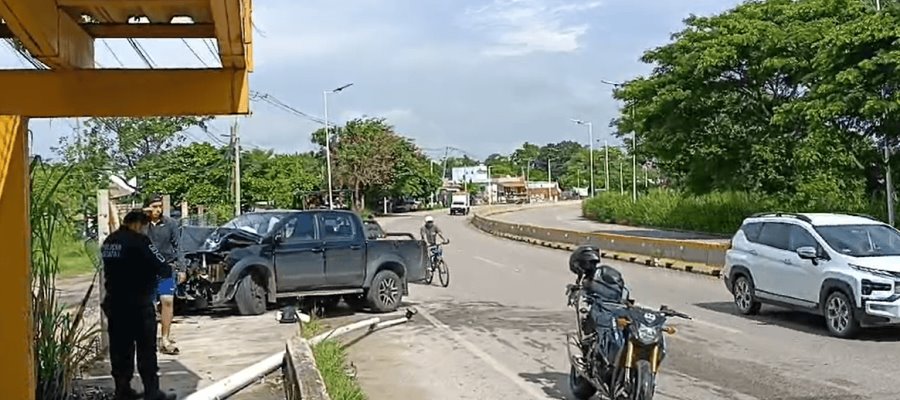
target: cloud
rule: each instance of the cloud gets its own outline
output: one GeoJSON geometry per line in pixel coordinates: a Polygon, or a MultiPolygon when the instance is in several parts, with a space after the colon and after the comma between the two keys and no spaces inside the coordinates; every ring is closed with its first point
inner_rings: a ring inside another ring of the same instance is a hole
{"type": "Polygon", "coordinates": [[[467,9],[468,25],[472,28],[486,33],[494,43],[483,50],[483,54],[495,56],[520,56],[536,52],[567,53],[577,51],[582,44],[580,39],[587,33],[589,26],[585,23],[573,23],[568,21],[574,15],[602,6],[600,1],[568,2],[553,0],[493,0],[490,5],[467,9]]]}
{"type": "MultiPolygon", "coordinates": [[[[329,98],[329,117],[339,122],[364,115],[384,117],[402,133],[427,150],[455,147],[477,156],[512,151],[526,141],[540,144],[572,139],[587,144],[585,128],[570,123],[570,117],[593,121],[595,139],[609,139],[607,124],[622,106],[611,98],[610,88],[599,80],[626,80],[650,70],[637,59],[644,49],[668,42],[671,33],[681,28],[681,20],[690,13],[707,14],[734,6],[740,0],[646,1],[607,0],[602,4],[587,0],[465,0],[443,1],[399,0],[355,0],[340,2],[325,0],[270,0],[254,2],[256,68],[250,79],[253,91],[270,94],[292,107],[317,117],[323,114],[322,91],[353,81],[355,86],[329,98]]],[[[240,131],[244,145],[274,148],[278,153],[313,150],[309,135],[321,125],[262,102],[252,102],[252,116],[241,119],[240,131]]],[[[180,40],[160,41],[139,40],[160,67],[202,67],[202,63],[180,40]]],[[[35,120],[32,124],[35,151],[47,155],[60,136],[71,132],[70,121],[35,120]]],[[[126,41],[108,40],[115,57],[101,41],[97,48],[98,60],[106,66],[142,67],[143,63],[126,41]]],[[[21,68],[20,60],[8,49],[0,49],[0,68],[21,68]]],[[[189,40],[195,53],[210,64],[213,58],[206,42],[189,40]]],[[[230,118],[217,122],[220,131],[227,132],[230,118]]]]}

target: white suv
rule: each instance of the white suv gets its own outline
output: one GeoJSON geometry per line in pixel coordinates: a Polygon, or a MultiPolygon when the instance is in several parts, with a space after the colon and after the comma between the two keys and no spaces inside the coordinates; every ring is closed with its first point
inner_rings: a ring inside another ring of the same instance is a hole
{"type": "Polygon", "coordinates": [[[732,240],[730,249],[726,252],[726,264],[722,275],[726,286],[733,295],[736,307],[744,315],[758,314],[762,303],[804,310],[824,315],[827,326],[832,335],[845,338],[854,336],[862,326],[900,324],[900,232],[890,226],[870,217],[838,214],[807,214],[768,213],[754,215],[746,219],[732,240]]]}

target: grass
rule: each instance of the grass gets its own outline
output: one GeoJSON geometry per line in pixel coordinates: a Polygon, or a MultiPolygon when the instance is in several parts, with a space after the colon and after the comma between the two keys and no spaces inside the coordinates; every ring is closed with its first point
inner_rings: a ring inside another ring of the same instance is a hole
{"type": "Polygon", "coordinates": [[[66,238],[57,240],[54,249],[55,253],[58,258],[60,277],[69,277],[89,274],[94,272],[94,263],[87,252],[97,252],[97,244],[93,241],[85,243],[74,239],[66,238]]]}
{"type": "MultiPolygon", "coordinates": [[[[322,375],[328,394],[332,400],[363,400],[367,398],[355,378],[347,374],[348,361],[346,351],[343,345],[335,340],[326,340],[312,347],[316,363],[322,375]]],[[[304,324],[302,333],[303,337],[308,339],[326,331],[330,328],[317,318],[313,318],[309,323],[304,324]]]]}

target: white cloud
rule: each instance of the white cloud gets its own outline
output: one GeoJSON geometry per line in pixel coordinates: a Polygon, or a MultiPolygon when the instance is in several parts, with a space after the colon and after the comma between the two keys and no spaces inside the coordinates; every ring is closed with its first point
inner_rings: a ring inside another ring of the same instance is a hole
{"type": "Polygon", "coordinates": [[[589,26],[585,23],[573,23],[569,21],[573,15],[594,9],[602,5],[600,1],[567,2],[552,0],[493,0],[490,5],[467,10],[468,25],[477,30],[487,33],[494,43],[483,50],[484,54],[498,56],[518,56],[536,52],[565,53],[573,52],[581,48],[581,38],[587,33],[589,26]]]}

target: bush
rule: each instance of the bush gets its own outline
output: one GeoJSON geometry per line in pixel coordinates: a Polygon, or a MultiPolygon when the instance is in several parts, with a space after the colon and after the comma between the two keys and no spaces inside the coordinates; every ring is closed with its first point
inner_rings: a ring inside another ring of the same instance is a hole
{"type": "Polygon", "coordinates": [[[731,235],[738,229],[743,219],[754,213],[773,211],[796,212],[836,212],[859,213],[880,217],[884,215],[882,202],[867,203],[859,201],[847,201],[843,204],[833,200],[813,202],[803,196],[781,197],[742,192],[717,192],[701,195],[693,195],[678,191],[658,189],[648,192],[639,197],[637,203],[633,202],[630,194],[604,193],[583,203],[582,210],[585,217],[608,223],[690,231],[714,234],[731,235]]]}

